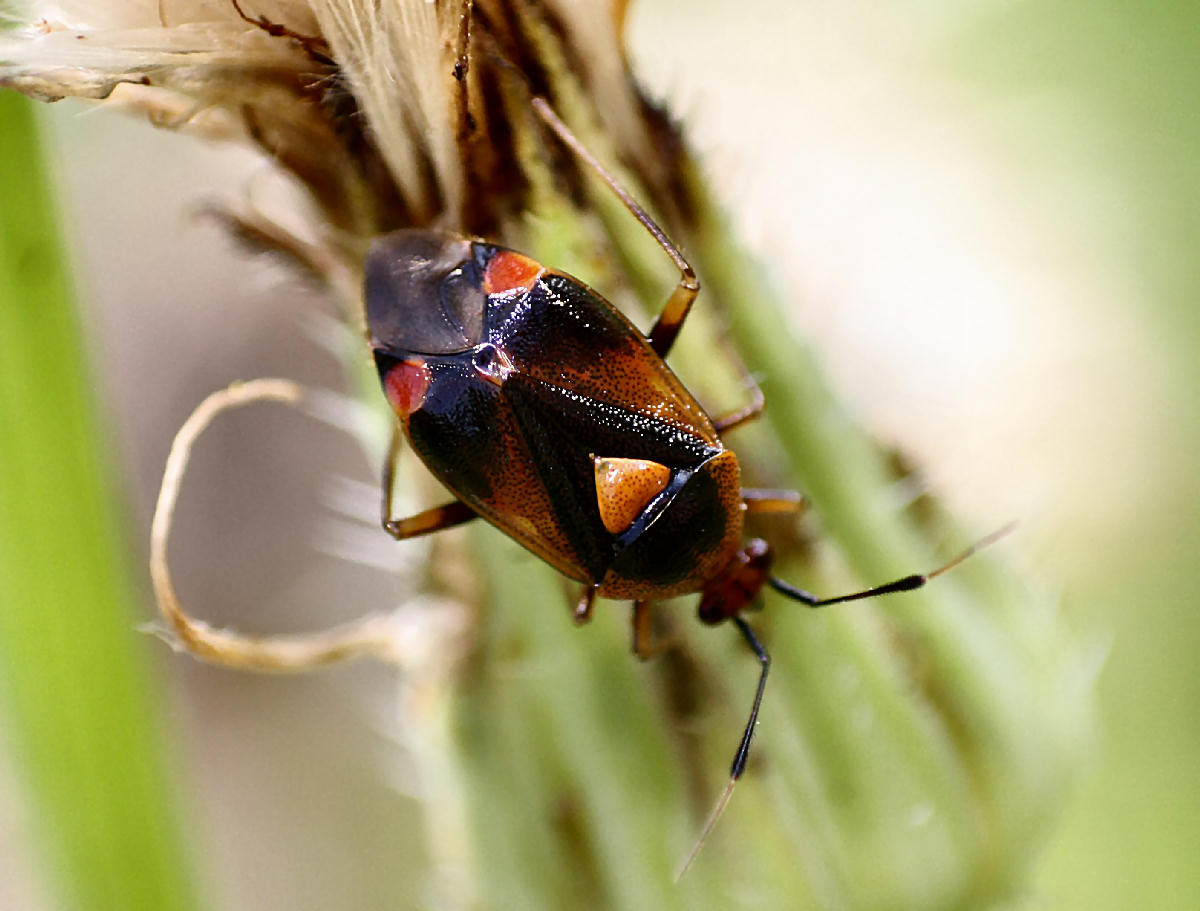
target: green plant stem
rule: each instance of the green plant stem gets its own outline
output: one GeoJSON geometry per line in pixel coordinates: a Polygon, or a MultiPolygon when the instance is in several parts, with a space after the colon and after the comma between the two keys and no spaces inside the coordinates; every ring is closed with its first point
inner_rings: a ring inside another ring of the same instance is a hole
{"type": "Polygon", "coordinates": [[[51,889],[65,908],[96,911],[193,909],[198,905],[155,718],[161,715],[145,653],[154,643],[135,632],[137,596],[128,576],[126,551],[111,478],[107,438],[102,434],[72,304],[66,261],[58,241],[52,202],[31,102],[11,92],[0,92],[0,397],[0,484],[0,693],[8,742],[14,751],[51,889]]]}
{"type": "MultiPolygon", "coordinates": [[[[925,768],[922,777],[939,811],[959,814],[952,850],[976,867],[967,893],[994,898],[1017,885],[1038,833],[1057,812],[1086,738],[1089,717],[1088,676],[1079,651],[1070,645],[1068,634],[1055,623],[1056,611],[997,568],[994,553],[984,553],[922,591],[873,606],[915,641],[929,691],[921,698],[887,699],[891,733],[907,744],[905,761],[925,768]]],[[[796,338],[763,269],[744,253],[727,228],[727,220],[696,181],[696,198],[704,202],[690,240],[711,294],[720,302],[739,352],[760,376],[769,403],[765,417],[782,443],[797,482],[805,492],[823,529],[867,585],[936,566],[930,543],[906,520],[892,496],[881,456],[828,391],[812,352],[796,338]]],[[[852,632],[838,619],[835,626],[853,637],[856,666],[896,692],[903,679],[895,654],[852,632]]]]}

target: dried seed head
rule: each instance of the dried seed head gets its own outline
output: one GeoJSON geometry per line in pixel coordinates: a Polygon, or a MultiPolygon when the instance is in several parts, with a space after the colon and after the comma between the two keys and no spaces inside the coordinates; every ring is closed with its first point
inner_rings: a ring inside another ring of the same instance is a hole
{"type": "Polygon", "coordinates": [[[678,196],[663,177],[677,172],[678,139],[665,120],[642,98],[629,75],[621,45],[624,3],[608,6],[580,0],[551,0],[542,6],[511,0],[432,2],[406,0],[160,0],[156,3],[80,2],[39,3],[27,27],[0,40],[0,82],[45,101],[78,96],[143,113],[159,126],[188,130],[208,138],[255,143],[308,188],[326,223],[346,238],[362,238],[403,226],[438,225],[480,234],[499,234],[528,208],[532,168],[573,176],[574,164],[531,138],[540,129],[527,114],[531,94],[549,95],[567,118],[606,135],[614,156],[638,175],[663,208],[678,196]]]}

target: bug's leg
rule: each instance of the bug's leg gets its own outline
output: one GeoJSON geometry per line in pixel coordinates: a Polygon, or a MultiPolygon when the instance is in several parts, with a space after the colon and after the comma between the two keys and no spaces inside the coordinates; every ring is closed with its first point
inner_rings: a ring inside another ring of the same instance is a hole
{"type": "Polygon", "coordinates": [[[302,388],[288,380],[264,379],[234,385],[209,396],[196,409],[177,433],[168,457],[152,523],[150,549],[150,570],[159,612],[169,627],[164,633],[169,642],[211,662],[227,666],[268,671],[301,671],[349,657],[368,654],[395,661],[394,639],[390,617],[375,615],[314,634],[260,638],[213,628],[185,612],[174,589],[167,559],[167,544],[180,487],[195,440],[220,412],[258,401],[275,401],[298,405],[305,399],[302,388]]]}
{"type": "Polygon", "coordinates": [[[652,328],[648,336],[651,347],[662,357],[666,356],[681,328],[699,291],[699,283],[690,267],[680,256],[679,261],[684,263],[681,269],[682,278],[652,328]]]}
{"type": "Polygon", "coordinates": [[[535,112],[570,150],[603,180],[628,210],[651,235],[680,271],[680,281],[648,334],[649,343],[657,354],[665,357],[688,314],[700,287],[694,271],[678,249],[659,226],[615,178],[588,150],[553,110],[547,101],[540,97],[534,97],[531,103],[535,112]]]}
{"type": "Polygon", "coordinates": [[[801,494],[796,491],[783,489],[742,488],[741,495],[746,514],[765,514],[802,513],[807,507],[807,502],[801,494]]]}
{"type": "Polygon", "coordinates": [[[677,637],[670,635],[661,638],[655,636],[653,626],[653,602],[646,600],[635,600],[631,610],[632,650],[640,660],[647,660],[656,657],[674,646],[677,637]]]}
{"type": "MultiPolygon", "coordinates": [[[[730,778],[704,826],[696,843],[677,875],[677,879],[685,874],[722,814],[737,782],[744,772],[770,666],[770,656],[752,629],[737,612],[746,602],[737,600],[737,591],[733,591],[734,599],[730,600],[727,593],[722,598],[723,588],[719,586],[705,592],[705,599],[712,599],[706,613],[705,600],[701,602],[700,618],[705,622],[718,623],[727,618],[737,626],[743,637],[760,662],[761,670],[752,708],[737,751],[730,769],[730,778]]],[[[757,564],[757,570],[762,573],[756,585],[761,586],[763,577],[776,590],[810,607],[818,607],[919,588],[931,579],[952,569],[983,548],[988,546],[1011,531],[1014,525],[1010,524],[981,539],[953,559],[928,574],[907,576],[884,585],[846,595],[822,599],[766,573],[769,566],[769,551],[764,543],[749,554],[753,541],[743,550],[744,555],[761,557],[757,564]]],[[[747,563],[747,568],[755,568],[752,560],[747,563]]]]}
{"type": "Polygon", "coordinates": [[[928,581],[951,570],[979,551],[995,542],[1012,531],[1014,524],[1010,523],[976,542],[952,559],[929,573],[909,575],[882,585],[844,595],[822,598],[790,584],[774,576],[767,575],[767,583],[778,592],[809,607],[815,608],[852,601],[865,599],[897,592],[909,591],[923,587],[928,581]]]}
{"type": "Polygon", "coordinates": [[[474,518],[478,515],[462,501],[456,501],[440,506],[430,508],[411,516],[400,519],[392,517],[395,471],[403,436],[397,425],[393,430],[391,443],[383,466],[381,514],[382,528],[398,541],[459,525],[474,518]]]}
{"type": "Polygon", "coordinates": [[[598,587],[595,585],[586,585],[573,609],[573,618],[577,625],[581,625],[588,622],[591,618],[592,610],[598,587]]]}
{"type": "Polygon", "coordinates": [[[761,669],[753,703],[741,740],[730,769],[730,777],[717,803],[706,822],[692,850],[677,875],[677,880],[685,874],[722,814],[737,782],[745,771],[751,743],[757,722],[771,661],[769,654],[747,622],[738,614],[730,618],[740,631],[744,639],[759,660],[761,669]]]}
{"type": "Polygon", "coordinates": [[[713,421],[714,426],[718,433],[723,434],[755,419],[761,414],[765,406],[765,399],[760,387],[756,382],[751,387],[752,401],[744,407],[736,411],[718,418],[713,421]]]}
{"type": "Polygon", "coordinates": [[[402,519],[386,519],[383,527],[396,541],[431,533],[459,525],[477,517],[477,513],[460,501],[453,501],[444,505],[427,509],[402,519]]]}
{"type": "Polygon", "coordinates": [[[721,434],[735,429],[758,418],[765,408],[765,397],[761,387],[754,375],[745,364],[736,348],[729,340],[727,335],[723,334],[720,339],[720,346],[737,371],[741,373],[744,384],[750,396],[750,402],[739,410],[714,420],[714,428],[721,434]]]}

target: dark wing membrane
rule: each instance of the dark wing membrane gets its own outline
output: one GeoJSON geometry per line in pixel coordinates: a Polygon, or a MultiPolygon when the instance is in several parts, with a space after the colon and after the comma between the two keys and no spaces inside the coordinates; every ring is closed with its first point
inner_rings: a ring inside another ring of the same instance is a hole
{"type": "MultiPolygon", "coordinates": [[[[529,421],[554,426],[566,445],[575,450],[587,461],[589,472],[593,471],[592,456],[649,459],[674,469],[695,467],[722,450],[719,444],[710,444],[689,429],[647,414],[635,407],[616,405],[522,374],[513,374],[505,384],[504,394],[514,407],[529,415],[529,421]]],[[[594,477],[590,476],[588,490],[595,495],[594,477]]]]}
{"type": "MultiPolygon", "coordinates": [[[[485,329],[494,344],[504,349],[520,372],[591,402],[605,403],[667,425],[710,446],[721,446],[709,417],[637,329],[618,310],[586,286],[564,274],[547,271],[527,294],[516,300],[493,297],[486,306],[485,329]]],[[[612,456],[632,455],[622,452],[605,452],[612,456]]]]}
{"type": "Polygon", "coordinates": [[[568,576],[586,582],[599,581],[592,568],[599,562],[593,552],[580,554],[560,515],[565,506],[553,498],[559,495],[558,473],[535,459],[526,441],[527,428],[520,425],[499,387],[480,379],[472,368],[469,351],[462,356],[432,360],[433,379],[422,409],[412,415],[407,426],[410,443],[433,474],[481,516],[568,576]],[[544,478],[549,470],[551,483],[544,478]]]}
{"type": "Polygon", "coordinates": [[[638,412],[609,405],[520,374],[512,374],[504,384],[502,395],[508,404],[539,477],[557,511],[562,533],[567,537],[578,560],[588,569],[591,579],[599,581],[607,571],[617,550],[615,538],[603,525],[597,502],[594,455],[652,459],[675,471],[695,468],[721,451],[668,423],[654,420],[638,412]]]}
{"type": "Polygon", "coordinates": [[[422,460],[444,484],[482,516],[568,576],[595,584],[605,577],[617,550],[613,535],[604,528],[597,503],[593,454],[652,459],[674,470],[692,470],[721,451],[671,424],[654,420],[638,412],[598,402],[518,373],[511,374],[501,387],[478,377],[467,354],[429,360],[433,377],[422,408],[411,416],[408,427],[410,441],[422,460]]]}
{"type": "MultiPolygon", "coordinates": [[[[561,410],[562,404],[546,394],[550,390],[543,384],[515,374],[505,383],[503,394],[527,452],[530,466],[536,473],[555,512],[558,533],[566,539],[575,558],[586,569],[589,581],[598,582],[605,574],[614,554],[612,536],[603,526],[597,502],[590,435],[575,433],[577,422],[566,417],[561,410]]],[[[576,411],[569,416],[585,424],[587,419],[576,411]]]]}
{"type": "Polygon", "coordinates": [[[601,595],[617,598],[669,597],[698,590],[702,582],[713,578],[740,544],[742,528],[738,463],[733,453],[726,451],[709,460],[689,478],[669,509],[665,511],[617,556],[603,582],[601,595]]]}

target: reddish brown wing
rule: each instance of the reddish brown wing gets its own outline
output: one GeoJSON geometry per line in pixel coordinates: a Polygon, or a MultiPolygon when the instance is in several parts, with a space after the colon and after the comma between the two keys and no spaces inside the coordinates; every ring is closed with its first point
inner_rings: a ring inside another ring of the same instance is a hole
{"type": "Polygon", "coordinates": [[[608,302],[581,282],[562,273],[547,269],[526,293],[509,301],[493,297],[488,306],[488,333],[505,349],[519,370],[528,376],[590,400],[614,405],[658,423],[668,424],[708,446],[720,448],[720,442],[708,416],[636,327],[608,302]]]}
{"type": "Polygon", "coordinates": [[[586,517],[577,514],[582,506],[560,482],[564,474],[551,468],[551,484],[545,483],[546,456],[550,448],[535,435],[533,440],[514,411],[506,389],[479,378],[468,354],[429,358],[432,379],[422,408],[411,415],[406,428],[410,444],[432,472],[456,495],[494,525],[571,578],[589,582],[609,557],[587,537],[571,533],[574,528],[587,524],[586,517]]]}
{"type": "Polygon", "coordinates": [[[543,272],[523,288],[490,295],[485,308],[483,332],[488,359],[506,361],[502,376],[485,377],[480,368],[481,347],[455,354],[426,357],[432,375],[422,408],[410,416],[407,429],[413,446],[433,472],[460,498],[496,526],[567,575],[588,583],[600,583],[624,543],[604,527],[597,503],[594,456],[653,460],[683,477],[723,450],[708,417],[636,329],[606,302],[569,276],[543,272]]]}

